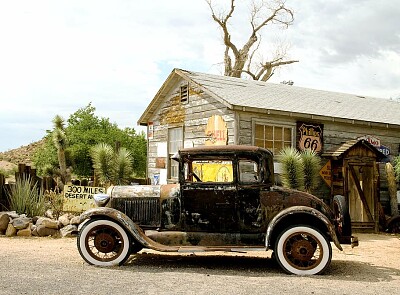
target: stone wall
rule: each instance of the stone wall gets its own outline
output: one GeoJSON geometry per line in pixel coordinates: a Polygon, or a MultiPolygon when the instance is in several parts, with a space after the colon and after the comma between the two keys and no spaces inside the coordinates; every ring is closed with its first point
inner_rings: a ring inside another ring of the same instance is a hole
{"type": "Polygon", "coordinates": [[[30,218],[23,214],[18,214],[14,211],[10,212],[0,212],[0,235],[4,235],[8,237],[17,236],[38,236],[42,237],[46,236],[61,237],[76,236],[78,231],[79,217],[69,213],[64,214],[57,219],[52,218],[51,214],[47,217],[36,217],[30,218]]]}

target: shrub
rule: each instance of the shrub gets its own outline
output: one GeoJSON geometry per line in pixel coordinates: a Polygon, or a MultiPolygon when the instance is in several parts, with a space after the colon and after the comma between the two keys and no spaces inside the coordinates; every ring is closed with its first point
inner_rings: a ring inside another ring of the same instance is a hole
{"type": "Polygon", "coordinates": [[[45,211],[45,199],[43,194],[37,186],[37,182],[33,180],[30,176],[24,176],[17,179],[15,184],[11,186],[9,191],[7,193],[7,197],[9,201],[10,206],[10,210],[13,210],[20,214],[25,214],[32,217],[37,216],[43,215],[45,211]]]}

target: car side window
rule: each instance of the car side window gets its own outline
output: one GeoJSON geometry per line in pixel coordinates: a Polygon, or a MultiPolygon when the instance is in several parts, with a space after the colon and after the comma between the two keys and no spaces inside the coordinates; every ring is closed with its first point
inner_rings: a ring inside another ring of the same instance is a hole
{"type": "Polygon", "coordinates": [[[186,162],[184,166],[185,176],[186,182],[206,182],[229,183],[233,182],[233,165],[231,160],[221,160],[194,160],[190,162],[186,162]]]}
{"type": "Polygon", "coordinates": [[[256,183],[260,182],[260,175],[259,170],[258,163],[252,160],[242,159],[243,160],[239,160],[238,164],[239,176],[239,182],[244,183],[256,183]]]}

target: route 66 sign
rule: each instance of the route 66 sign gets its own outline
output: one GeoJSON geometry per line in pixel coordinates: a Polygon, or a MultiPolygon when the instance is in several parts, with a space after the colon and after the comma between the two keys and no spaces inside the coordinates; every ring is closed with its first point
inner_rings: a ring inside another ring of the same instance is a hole
{"type": "Polygon", "coordinates": [[[297,123],[298,143],[298,149],[302,151],[309,149],[319,154],[322,150],[323,142],[323,124],[310,124],[299,122],[297,123]]]}

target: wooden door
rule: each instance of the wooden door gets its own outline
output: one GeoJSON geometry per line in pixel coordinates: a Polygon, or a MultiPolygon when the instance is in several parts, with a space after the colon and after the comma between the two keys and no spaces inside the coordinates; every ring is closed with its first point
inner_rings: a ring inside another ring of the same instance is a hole
{"type": "Polygon", "coordinates": [[[346,176],[348,196],[350,214],[352,222],[375,223],[376,203],[376,188],[374,162],[348,162],[346,166],[346,176]]]}

